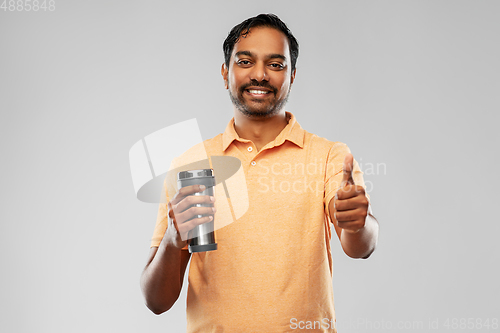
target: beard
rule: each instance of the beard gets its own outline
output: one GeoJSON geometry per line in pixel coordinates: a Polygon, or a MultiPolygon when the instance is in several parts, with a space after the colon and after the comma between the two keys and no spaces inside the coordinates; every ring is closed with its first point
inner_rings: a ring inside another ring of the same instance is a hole
{"type": "MultiPolygon", "coordinates": [[[[259,82],[253,80],[249,83],[241,86],[238,90],[237,96],[233,95],[230,88],[228,89],[231,101],[236,108],[243,114],[251,118],[268,118],[278,114],[284,107],[288,100],[290,89],[288,91],[285,97],[281,99],[277,99],[276,96],[278,89],[272,86],[265,81],[259,82]],[[249,87],[263,87],[271,90],[271,94],[275,96],[272,101],[262,100],[254,100],[254,102],[260,105],[254,106],[250,106],[245,100],[243,93],[249,87]]],[[[230,82],[227,83],[230,87],[230,82]]]]}

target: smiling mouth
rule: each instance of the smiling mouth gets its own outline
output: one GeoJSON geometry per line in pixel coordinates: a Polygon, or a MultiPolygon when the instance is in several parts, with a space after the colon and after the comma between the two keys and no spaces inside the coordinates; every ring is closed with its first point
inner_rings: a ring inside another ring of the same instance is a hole
{"type": "Polygon", "coordinates": [[[245,89],[244,91],[248,94],[253,97],[260,98],[266,97],[268,95],[272,93],[272,92],[268,90],[252,89],[245,89]]]}
{"type": "Polygon", "coordinates": [[[271,93],[269,92],[271,91],[257,90],[251,89],[247,89],[246,91],[252,94],[258,94],[263,95],[271,93]]]}

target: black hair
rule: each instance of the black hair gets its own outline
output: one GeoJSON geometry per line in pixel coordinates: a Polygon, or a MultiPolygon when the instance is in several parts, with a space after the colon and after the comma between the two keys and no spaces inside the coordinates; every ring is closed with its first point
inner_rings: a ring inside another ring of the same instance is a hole
{"type": "Polygon", "coordinates": [[[291,59],[291,65],[292,73],[294,71],[299,52],[299,47],[298,42],[284,22],[279,19],[275,14],[260,14],[259,15],[246,20],[232,28],[225,40],[223,44],[223,50],[225,59],[225,63],[228,69],[229,68],[230,58],[235,44],[237,43],[241,36],[246,36],[249,32],[250,28],[255,27],[268,27],[276,29],[284,33],[288,40],[291,59]]]}

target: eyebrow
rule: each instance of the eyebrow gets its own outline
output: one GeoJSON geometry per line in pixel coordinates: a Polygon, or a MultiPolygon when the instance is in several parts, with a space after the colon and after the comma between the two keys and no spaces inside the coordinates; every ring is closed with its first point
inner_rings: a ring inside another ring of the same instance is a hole
{"type": "MultiPolygon", "coordinates": [[[[270,54],[266,56],[266,59],[281,59],[284,61],[286,61],[287,60],[285,56],[284,55],[275,53],[276,54],[270,54]]],[[[237,57],[243,56],[243,55],[251,57],[255,57],[255,56],[252,52],[248,51],[238,51],[240,52],[236,52],[235,55],[237,57]]]]}

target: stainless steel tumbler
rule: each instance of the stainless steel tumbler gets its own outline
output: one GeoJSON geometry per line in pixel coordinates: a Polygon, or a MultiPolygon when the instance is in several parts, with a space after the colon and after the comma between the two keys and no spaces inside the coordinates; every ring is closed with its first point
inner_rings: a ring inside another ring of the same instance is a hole
{"type": "MultiPolygon", "coordinates": [[[[215,240],[214,224],[214,220],[210,221],[210,222],[199,225],[190,231],[188,236],[189,240],[189,244],[188,248],[190,253],[197,252],[203,252],[217,250],[217,244],[215,240]]],[[[201,169],[199,170],[192,170],[179,172],[177,176],[178,188],[193,185],[204,185],[206,190],[192,194],[198,196],[205,195],[214,196],[215,177],[212,169],[201,169]]],[[[196,204],[197,207],[212,206],[207,204],[196,204]]],[[[198,215],[198,217],[202,217],[202,215],[198,215]]]]}

